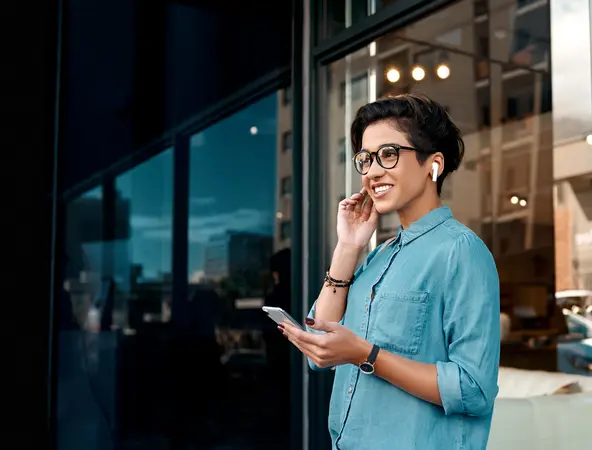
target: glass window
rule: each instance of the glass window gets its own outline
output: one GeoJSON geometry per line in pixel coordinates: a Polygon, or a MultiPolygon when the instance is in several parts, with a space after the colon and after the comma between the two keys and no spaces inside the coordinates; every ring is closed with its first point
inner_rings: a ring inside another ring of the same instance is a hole
{"type": "Polygon", "coordinates": [[[290,87],[283,89],[282,93],[283,95],[283,106],[288,106],[291,104],[292,100],[292,92],[291,87],[290,87]]]}
{"type": "Polygon", "coordinates": [[[282,135],[282,148],[284,152],[288,152],[288,151],[292,150],[292,132],[290,131],[284,131],[282,135]]]}
{"type": "Polygon", "coordinates": [[[286,176],[288,177],[283,177],[281,180],[281,194],[284,196],[291,194],[292,188],[292,177],[290,176],[286,176]]]}
{"type": "Polygon", "coordinates": [[[98,187],[87,192],[69,203],[66,208],[65,227],[65,251],[62,257],[64,272],[64,282],[62,288],[62,298],[60,302],[60,313],[59,324],[60,330],[67,331],[88,326],[88,315],[92,305],[94,293],[102,290],[101,282],[105,269],[104,263],[105,247],[103,224],[104,209],[103,192],[102,187],[98,187]]]}
{"type": "Polygon", "coordinates": [[[59,449],[88,448],[90,442],[113,443],[113,429],[118,426],[134,429],[134,421],[148,417],[133,407],[152,394],[154,368],[151,364],[152,358],[160,358],[158,347],[149,345],[152,353],[150,358],[142,352],[154,325],[163,319],[163,305],[170,300],[171,274],[172,150],[167,150],[117,178],[112,189],[97,188],[69,203],[66,215],[66,245],[64,282],[60,304],[60,348],[58,360],[57,439],[59,449]],[[119,371],[125,367],[125,377],[119,371]]]}
{"type": "Polygon", "coordinates": [[[151,305],[128,304],[126,312],[129,320],[142,322],[160,317],[163,302],[170,300],[172,276],[172,240],[173,182],[173,149],[168,149],[120,176],[116,180],[115,219],[117,223],[127,223],[127,235],[120,236],[113,242],[115,257],[114,275],[117,279],[119,290],[130,298],[138,296],[151,297],[155,303],[151,305]]]}
{"type": "Polygon", "coordinates": [[[66,239],[65,270],[60,309],[60,348],[58,359],[57,437],[59,449],[86,448],[96,442],[101,445],[125,443],[130,436],[120,436],[114,441],[113,430],[118,427],[128,432],[139,431],[141,424],[154,419],[163,424],[164,416],[153,415],[149,407],[165,408],[153,391],[157,381],[166,383],[156,366],[166,364],[161,339],[155,339],[154,333],[167,318],[166,306],[171,300],[172,246],[173,152],[170,148],[127,172],[73,201],[67,206],[65,235],[66,239]]]}
{"type": "MultiPolygon", "coordinates": [[[[327,66],[328,94],[324,102],[322,148],[329,149],[328,161],[341,160],[339,140],[346,135],[347,154],[351,155],[349,127],[358,108],[366,102],[385,96],[420,91],[441,103],[464,134],[466,149],[463,166],[444,182],[441,200],[451,207],[456,217],[482,237],[494,255],[500,275],[502,294],[502,310],[511,317],[513,342],[503,343],[502,362],[506,365],[532,369],[557,370],[557,344],[565,330],[565,318],[554,305],[555,283],[563,289],[591,288],[592,258],[590,233],[592,204],[592,169],[584,169],[583,161],[592,161],[583,135],[573,151],[574,158],[564,159],[553,148],[554,125],[551,98],[549,3],[545,1],[527,2],[514,1],[489,10],[486,2],[463,0],[407,26],[381,37],[369,45],[327,66]],[[367,74],[367,93],[362,99],[352,96],[354,81],[359,74],[367,74]],[[568,161],[579,161],[568,169],[568,161]]],[[[326,223],[330,252],[335,244],[335,219],[340,193],[349,196],[359,188],[361,181],[348,158],[345,165],[327,164],[324,180],[327,211],[326,223]]],[[[383,242],[394,234],[399,223],[395,214],[381,216],[375,243],[383,242]]]]}
{"type": "Polygon", "coordinates": [[[283,221],[281,224],[281,231],[280,231],[282,239],[288,239],[291,234],[291,221],[283,221]]]}
{"type": "MultiPolygon", "coordinates": [[[[571,292],[575,298],[566,298],[564,305],[577,312],[571,305],[580,307],[592,303],[589,293],[592,289],[592,101],[592,15],[592,5],[584,0],[574,0],[569,7],[554,8],[552,18],[553,73],[554,143],[553,157],[554,163],[554,189],[556,276],[557,290],[564,296],[571,292]]],[[[565,356],[559,359],[563,369],[580,373],[565,356]]],[[[586,331],[570,322],[572,331],[586,331]]],[[[560,352],[569,350],[565,347],[561,347],[560,352]]]]}
{"type": "Polygon", "coordinates": [[[329,38],[340,32],[357,24],[361,20],[368,16],[376,13],[383,7],[393,3],[396,0],[323,0],[323,28],[321,31],[321,39],[329,38]]]}
{"type": "Polygon", "coordinates": [[[114,419],[116,404],[114,397],[114,380],[112,372],[115,342],[112,334],[99,333],[103,329],[109,329],[110,311],[113,307],[113,292],[105,266],[107,248],[104,238],[104,195],[102,187],[98,187],[67,203],[65,214],[64,249],[59,259],[63,272],[63,281],[59,289],[58,305],[57,400],[56,438],[58,449],[87,448],[88,434],[84,430],[92,430],[94,438],[107,437],[110,431],[109,425],[114,419]],[[101,404],[96,401],[94,387],[102,391],[101,404]],[[102,365],[98,366],[100,356],[102,365]]]}
{"type": "Polygon", "coordinates": [[[290,390],[289,342],[277,331],[275,324],[260,311],[264,304],[291,310],[290,287],[291,195],[292,165],[291,142],[291,109],[284,103],[281,91],[258,102],[190,138],[190,166],[188,254],[189,299],[172,312],[173,317],[180,315],[196,337],[185,355],[179,357],[178,363],[187,373],[183,377],[201,415],[188,418],[194,426],[221,428],[218,432],[204,430],[210,437],[210,448],[234,448],[239,442],[241,447],[276,450],[278,442],[290,442],[290,402],[278,402],[277,398],[288,398],[290,390]],[[189,367],[196,355],[201,363],[189,367]],[[257,127],[258,133],[250,133],[251,127],[257,127]],[[219,156],[213,161],[212,152],[219,156]]]}

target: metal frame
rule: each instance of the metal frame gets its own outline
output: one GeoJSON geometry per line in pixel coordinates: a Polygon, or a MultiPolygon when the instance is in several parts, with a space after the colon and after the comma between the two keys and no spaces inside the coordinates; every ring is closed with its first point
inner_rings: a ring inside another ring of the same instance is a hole
{"type": "MultiPolygon", "coordinates": [[[[305,176],[305,147],[304,143],[305,127],[304,117],[308,102],[304,102],[305,88],[305,80],[303,76],[306,60],[297,50],[304,47],[306,40],[306,25],[305,2],[310,0],[293,0],[292,5],[293,11],[292,34],[292,129],[292,180],[303,180],[305,176]]],[[[307,432],[308,394],[306,372],[307,368],[298,349],[292,346],[290,355],[291,369],[290,373],[291,381],[291,429],[290,450],[306,450],[307,432]]],[[[292,280],[302,280],[306,271],[307,252],[305,251],[306,233],[307,229],[304,225],[304,205],[307,195],[302,182],[292,182],[292,249],[291,276],[292,280]]],[[[301,282],[291,282],[291,311],[299,311],[303,309],[303,301],[306,291],[306,285],[301,282]]]]}
{"type": "MultiPolygon", "coordinates": [[[[324,65],[341,58],[393,30],[402,27],[423,17],[447,5],[455,2],[457,0],[399,0],[380,9],[374,14],[365,18],[334,36],[319,42],[315,48],[313,54],[314,59],[324,65]]],[[[317,22],[317,30],[324,24],[317,22]]]]}

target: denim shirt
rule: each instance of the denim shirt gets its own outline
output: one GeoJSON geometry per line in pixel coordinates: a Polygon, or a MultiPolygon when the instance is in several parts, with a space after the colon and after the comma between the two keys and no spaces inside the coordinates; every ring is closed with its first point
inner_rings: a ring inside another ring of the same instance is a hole
{"type": "MultiPolygon", "coordinates": [[[[334,449],[347,450],[371,449],[376,450],[437,450],[486,449],[497,387],[500,344],[500,304],[499,281],[494,259],[485,244],[469,229],[454,219],[449,207],[441,207],[430,212],[404,230],[400,229],[395,239],[375,249],[358,269],[348,295],[346,311],[341,323],[363,338],[378,345],[381,349],[410,359],[436,365],[438,386],[443,406],[435,405],[407,393],[377,376],[362,374],[356,365],[347,364],[336,368],[329,415],[329,429],[334,449]]],[[[309,317],[315,317],[313,304],[309,317]]],[[[311,369],[319,370],[309,359],[311,369]]]]}

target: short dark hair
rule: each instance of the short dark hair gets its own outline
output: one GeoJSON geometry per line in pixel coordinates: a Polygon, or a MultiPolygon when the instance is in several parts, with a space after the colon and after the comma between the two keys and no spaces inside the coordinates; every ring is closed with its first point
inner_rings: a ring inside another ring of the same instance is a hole
{"type": "Polygon", "coordinates": [[[437,181],[437,191],[440,196],[443,183],[448,174],[458,169],[463,158],[465,146],[459,129],[452,121],[444,107],[437,102],[422,94],[412,93],[383,98],[363,106],[358,110],[351,127],[351,136],[352,148],[355,154],[361,150],[363,134],[368,126],[377,122],[386,121],[392,124],[398,131],[406,133],[408,140],[413,147],[421,151],[416,152],[417,159],[422,165],[426,161],[429,155],[438,152],[443,154],[445,161],[443,171],[437,181]]]}

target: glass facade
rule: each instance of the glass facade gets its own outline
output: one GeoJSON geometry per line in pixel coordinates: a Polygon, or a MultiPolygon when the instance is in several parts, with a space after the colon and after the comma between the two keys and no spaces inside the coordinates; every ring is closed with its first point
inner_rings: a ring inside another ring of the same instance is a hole
{"type": "MultiPolygon", "coordinates": [[[[55,449],[263,449],[322,450],[330,448],[326,422],[332,373],[309,373],[304,361],[261,312],[262,305],[282,306],[298,319],[314,300],[336,241],[336,204],[362,187],[351,161],[350,125],[359,107],[384,96],[421,91],[443,104],[464,135],[466,151],[462,167],[445,181],[441,199],[458,218],[481,237],[493,253],[500,275],[503,324],[502,366],[513,374],[591,376],[591,366],[592,305],[592,8],[588,0],[470,0],[428,2],[346,1],[298,1],[268,10],[234,1],[227,7],[169,0],[161,2],[67,1],[59,127],[56,265],[55,342],[51,364],[53,442],[55,449]]],[[[511,448],[510,441],[537,443],[542,435],[510,419],[516,412],[505,400],[526,398],[527,393],[509,393],[502,381],[490,448],[511,448]]],[[[367,251],[391,237],[399,223],[396,214],[383,215],[367,251]]],[[[577,398],[564,395],[556,406],[576,424],[592,412],[579,405],[577,398]]],[[[575,431],[571,437],[546,436],[559,446],[586,448],[575,431]]],[[[540,426],[555,428],[551,420],[540,426]]]]}

